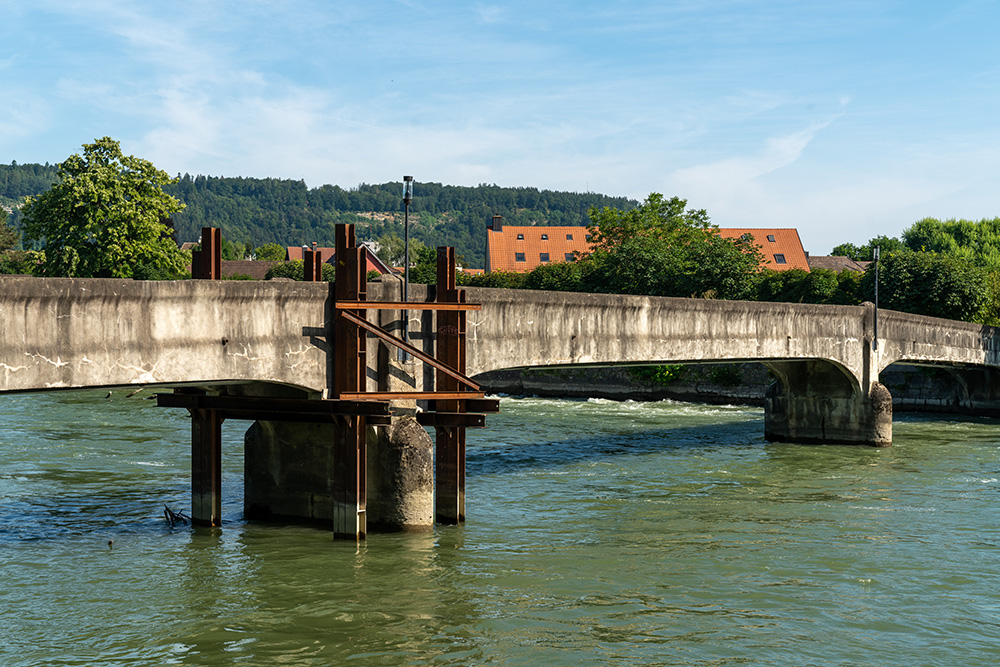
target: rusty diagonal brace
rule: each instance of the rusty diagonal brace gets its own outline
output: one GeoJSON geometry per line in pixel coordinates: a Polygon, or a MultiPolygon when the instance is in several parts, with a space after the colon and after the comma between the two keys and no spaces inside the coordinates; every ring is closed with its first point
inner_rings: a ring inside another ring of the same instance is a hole
{"type": "Polygon", "coordinates": [[[395,337],[364,319],[346,310],[339,310],[340,314],[353,323],[388,343],[404,350],[421,361],[450,376],[475,391],[480,391],[480,385],[464,375],[454,370],[409,344],[395,337]]]}

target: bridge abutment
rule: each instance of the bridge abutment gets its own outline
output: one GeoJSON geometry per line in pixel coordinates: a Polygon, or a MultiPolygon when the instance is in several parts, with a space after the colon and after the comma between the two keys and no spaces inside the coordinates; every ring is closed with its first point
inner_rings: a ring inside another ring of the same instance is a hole
{"type": "Polygon", "coordinates": [[[845,372],[833,364],[819,360],[772,362],[767,364],[779,379],[768,388],[765,397],[765,438],[769,440],[808,444],[860,444],[876,446],[890,446],[892,439],[892,398],[890,392],[878,382],[871,382],[867,392],[861,391],[845,372]]]}

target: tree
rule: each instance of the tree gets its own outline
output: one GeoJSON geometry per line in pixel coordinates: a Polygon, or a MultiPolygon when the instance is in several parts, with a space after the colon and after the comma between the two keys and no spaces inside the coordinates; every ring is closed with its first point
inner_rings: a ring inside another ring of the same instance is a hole
{"type": "MultiPolygon", "coordinates": [[[[954,257],[927,252],[898,252],[881,256],[878,274],[880,307],[912,313],[963,321],[982,321],[985,310],[990,307],[991,285],[989,273],[983,268],[954,257]]],[[[875,267],[873,263],[866,270],[862,280],[862,291],[868,301],[874,300],[875,267]]]]}
{"type": "Polygon", "coordinates": [[[0,252],[12,250],[16,247],[19,241],[19,233],[7,221],[8,213],[6,209],[0,208],[0,252]]]}
{"type": "Polygon", "coordinates": [[[891,253],[902,252],[908,250],[907,245],[895,238],[882,235],[872,239],[866,244],[859,247],[852,243],[847,243],[841,244],[833,248],[831,254],[835,256],[845,256],[856,261],[872,261],[874,257],[874,248],[879,246],[880,252],[883,256],[891,253]]]}
{"type": "Polygon", "coordinates": [[[287,254],[286,248],[272,242],[263,245],[257,248],[254,252],[257,260],[266,261],[284,261],[287,254]]]}
{"type": "Polygon", "coordinates": [[[59,181],[49,190],[36,197],[29,197],[23,209],[23,229],[26,240],[44,243],[46,255],[43,271],[45,275],[133,277],[138,266],[145,272],[163,272],[177,274],[184,270],[184,256],[174,242],[171,229],[163,222],[183,208],[182,204],[161,189],[173,180],[147,160],[123,155],[118,142],[108,137],[83,146],[83,155],[73,155],[58,166],[59,181]]]}
{"type": "Polygon", "coordinates": [[[590,222],[587,228],[592,245],[597,249],[611,250],[638,236],[669,240],[674,243],[703,239],[713,228],[705,210],[685,209],[688,201],[675,197],[665,201],[660,193],[651,193],[639,207],[626,211],[605,207],[599,210],[593,207],[589,212],[590,222]]]}
{"type": "Polygon", "coordinates": [[[636,210],[622,211],[607,208],[590,211],[592,222],[588,228],[595,250],[581,261],[581,279],[585,289],[600,292],[733,299],[749,298],[753,296],[762,258],[759,247],[749,239],[725,239],[720,236],[704,210],[685,210],[686,201],[675,197],[666,201],[657,193],[652,193],[636,210]]]}

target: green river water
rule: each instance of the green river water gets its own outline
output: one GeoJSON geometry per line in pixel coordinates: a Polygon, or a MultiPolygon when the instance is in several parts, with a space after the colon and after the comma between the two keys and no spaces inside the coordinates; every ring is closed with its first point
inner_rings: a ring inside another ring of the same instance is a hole
{"type": "Polygon", "coordinates": [[[504,398],[485,429],[468,433],[468,524],[421,534],[373,534],[362,544],[335,542],[322,530],[242,522],[242,421],[225,425],[224,528],[214,531],[167,525],[162,507],[188,511],[189,425],[186,415],[119,392],[109,401],[102,391],[0,396],[0,665],[790,665],[996,665],[1000,660],[1000,422],[909,416],[896,418],[893,448],[806,446],[763,442],[763,412],[758,408],[504,398]]]}

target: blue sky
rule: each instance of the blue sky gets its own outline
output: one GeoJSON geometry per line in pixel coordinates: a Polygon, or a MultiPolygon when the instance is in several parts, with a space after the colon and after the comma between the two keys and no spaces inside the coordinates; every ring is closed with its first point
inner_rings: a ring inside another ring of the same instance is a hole
{"type": "Polygon", "coordinates": [[[822,255],[842,241],[861,243],[878,234],[894,236],[923,216],[976,219],[1000,216],[1000,39],[1000,2],[725,0],[546,2],[176,0],[170,4],[128,0],[0,0],[0,163],[59,162],[102,135],[120,140],[125,151],[148,159],[169,173],[304,179],[309,186],[389,182],[410,173],[420,180],[460,185],[494,184],[643,197],[654,191],[682,197],[724,227],[797,227],[807,250],[822,255]]]}

